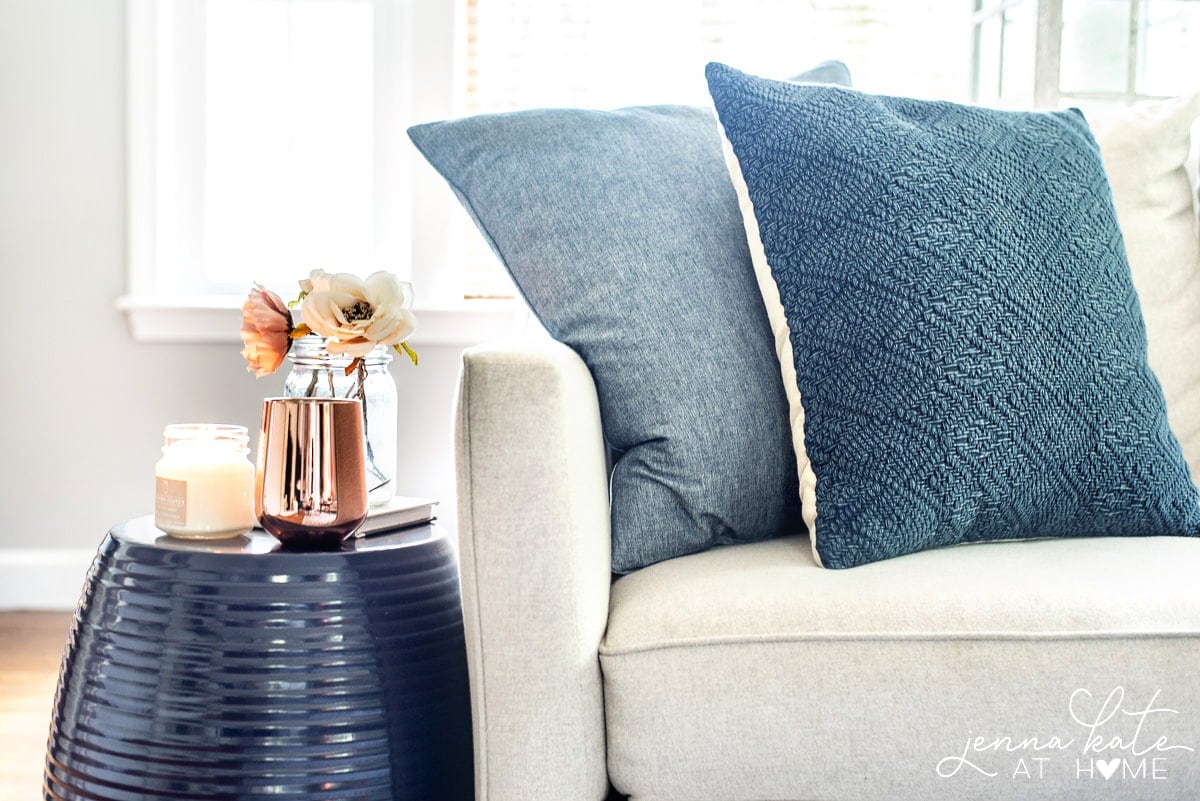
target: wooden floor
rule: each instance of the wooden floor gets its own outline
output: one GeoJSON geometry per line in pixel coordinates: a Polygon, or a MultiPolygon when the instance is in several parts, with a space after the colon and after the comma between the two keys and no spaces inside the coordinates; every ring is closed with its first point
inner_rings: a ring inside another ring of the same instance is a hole
{"type": "Polygon", "coordinates": [[[42,766],[53,698],[59,667],[71,620],[70,612],[0,612],[0,801],[30,801],[41,797],[42,766]]]}

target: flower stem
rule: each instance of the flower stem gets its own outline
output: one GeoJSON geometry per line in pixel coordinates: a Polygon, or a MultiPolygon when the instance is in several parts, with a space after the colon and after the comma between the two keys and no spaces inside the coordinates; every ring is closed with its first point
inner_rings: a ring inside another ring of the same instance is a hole
{"type": "Polygon", "coordinates": [[[368,492],[372,492],[390,483],[390,479],[380,470],[376,463],[372,442],[369,432],[369,417],[365,387],[367,375],[365,360],[359,359],[356,374],[356,384],[351,390],[359,400],[362,407],[364,438],[366,445],[366,457],[368,471],[381,483],[369,488],[368,492]]]}

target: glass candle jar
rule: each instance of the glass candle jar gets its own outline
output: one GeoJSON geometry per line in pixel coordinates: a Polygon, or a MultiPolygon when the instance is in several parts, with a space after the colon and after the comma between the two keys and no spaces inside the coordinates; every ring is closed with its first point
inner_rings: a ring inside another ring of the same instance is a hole
{"type": "Polygon", "coordinates": [[[251,530],[256,524],[254,509],[255,468],[248,459],[248,432],[244,426],[204,424],[174,424],[164,427],[162,457],[156,464],[155,525],[173,536],[195,539],[220,539],[236,537],[251,530]]]}

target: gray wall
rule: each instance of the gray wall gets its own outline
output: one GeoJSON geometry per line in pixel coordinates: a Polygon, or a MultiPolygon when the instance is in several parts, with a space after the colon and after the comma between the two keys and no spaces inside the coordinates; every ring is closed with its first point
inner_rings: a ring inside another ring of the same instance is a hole
{"type": "MultiPolygon", "coordinates": [[[[153,466],[159,454],[162,426],[168,422],[194,420],[237,422],[256,430],[261,399],[281,390],[282,374],[258,380],[245,372],[237,343],[210,345],[153,345],[134,342],[114,302],[125,290],[125,170],[124,3],[120,0],[0,0],[0,285],[6,342],[0,422],[0,562],[25,549],[93,549],[112,523],[153,511],[153,466]]],[[[393,362],[400,392],[400,491],[442,498],[446,513],[452,512],[451,407],[459,360],[458,348],[424,347],[420,368],[393,362]]]]}

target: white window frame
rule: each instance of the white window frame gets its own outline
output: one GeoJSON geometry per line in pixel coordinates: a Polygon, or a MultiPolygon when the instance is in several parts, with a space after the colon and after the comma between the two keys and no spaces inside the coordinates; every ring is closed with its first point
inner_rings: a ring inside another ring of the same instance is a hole
{"type": "Polygon", "coordinates": [[[1137,92],[1137,60],[1141,51],[1141,10],[1146,0],[1128,0],[1128,32],[1129,44],[1126,68],[1126,83],[1122,91],[1062,91],[1061,86],[1061,63],[1063,28],[1063,0],[975,0],[972,94],[978,99],[980,93],[981,59],[980,48],[982,26],[990,20],[1000,16],[1001,45],[999,52],[1001,81],[1004,74],[1004,60],[1003,40],[1005,29],[1004,16],[1009,9],[1024,2],[1035,4],[1037,22],[1035,51],[1034,84],[1031,88],[1034,106],[1038,108],[1056,108],[1066,104],[1086,104],[1090,101],[1122,102],[1127,105],[1143,100],[1160,99],[1160,96],[1137,92]]]}
{"type": "MultiPolygon", "coordinates": [[[[376,225],[374,249],[378,263],[410,266],[417,299],[418,329],[411,340],[416,345],[469,345],[508,333],[528,323],[528,309],[517,299],[465,299],[461,273],[453,270],[447,241],[453,200],[437,175],[407,145],[406,127],[414,121],[450,118],[454,113],[459,89],[455,84],[462,49],[455,45],[459,21],[466,8],[462,0],[373,0],[375,40],[388,46],[376,46],[374,169],[407,179],[378,184],[374,201],[376,218],[389,220],[389,225],[376,225]]],[[[237,342],[240,325],[240,308],[246,294],[197,295],[168,289],[170,265],[158,263],[157,233],[159,229],[157,191],[162,171],[186,169],[187,159],[174,158],[159,131],[166,115],[160,115],[158,80],[189,81],[189,69],[160,71],[160,26],[189,23],[164,17],[168,6],[152,0],[127,0],[127,289],[116,305],[127,314],[133,339],[143,342],[237,342]]],[[[188,202],[196,193],[178,192],[179,202],[188,202]]],[[[187,65],[188,52],[169,54],[187,65]]],[[[183,41],[199,48],[199,38],[185,37],[183,41]]],[[[175,177],[186,190],[188,175],[175,177]]]]}

